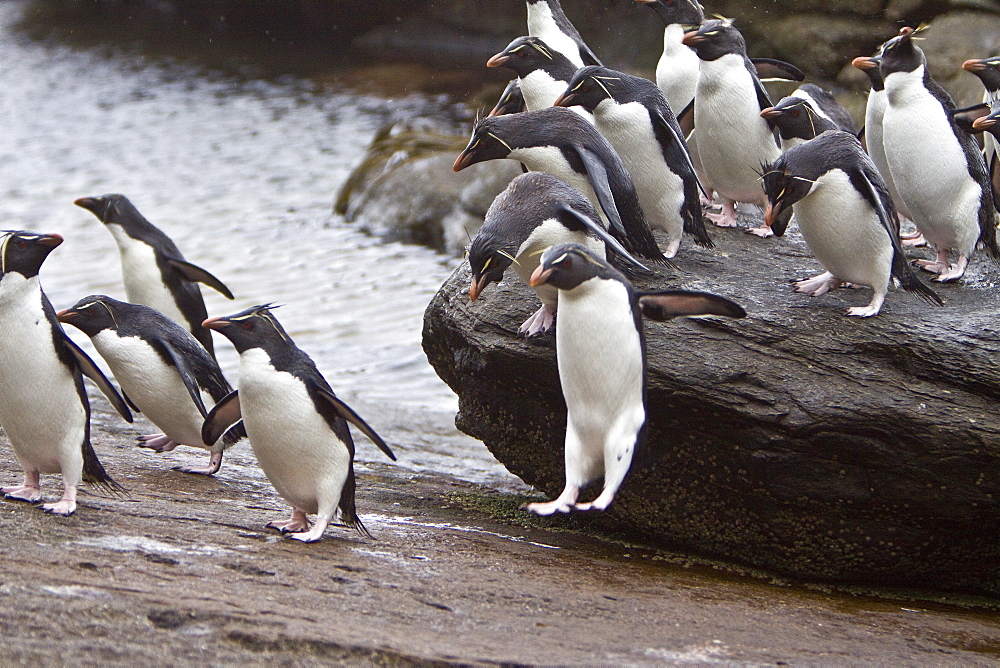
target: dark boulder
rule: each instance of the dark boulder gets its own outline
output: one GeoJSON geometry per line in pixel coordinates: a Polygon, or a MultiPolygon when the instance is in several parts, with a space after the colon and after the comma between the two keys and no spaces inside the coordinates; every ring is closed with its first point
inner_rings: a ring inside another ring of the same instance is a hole
{"type": "MultiPolygon", "coordinates": [[[[822,271],[797,234],[763,241],[730,229],[713,233],[719,248],[711,252],[685,244],[677,260],[682,272],[636,283],[644,289],[682,287],[710,290],[739,301],[750,314],[745,320],[687,320],[646,324],[649,359],[649,464],[634,468],[605,519],[657,543],[745,563],[808,579],[1000,594],[1000,372],[998,268],[978,258],[961,284],[935,287],[947,305],[935,308],[906,293],[891,292],[881,314],[865,321],[844,316],[844,307],[868,303],[870,291],[842,289],[815,299],[792,293],[787,281],[822,271]]],[[[518,325],[538,306],[532,291],[512,277],[471,304],[467,297],[469,271],[464,264],[444,285],[426,310],[423,337],[425,352],[438,373],[460,396],[459,428],[482,441],[509,470],[553,498],[562,488],[565,411],[556,371],[553,333],[527,340],[517,334],[518,325]]]]}

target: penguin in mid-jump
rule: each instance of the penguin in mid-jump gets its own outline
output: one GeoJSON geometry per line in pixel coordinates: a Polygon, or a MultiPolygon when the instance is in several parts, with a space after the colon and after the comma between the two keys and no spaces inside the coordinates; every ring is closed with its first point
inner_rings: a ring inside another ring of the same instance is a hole
{"type": "Polygon", "coordinates": [[[124,490],[103,468],[90,442],[90,403],[82,378],[84,374],[93,381],[123,418],[131,422],[132,416],[124,401],[92,360],[68,338],[56,318],[54,309],[40,286],[38,272],[47,255],[64,240],[59,235],[7,230],[0,241],[0,423],[24,471],[22,485],[0,488],[5,497],[35,503],[41,499],[40,474],[62,474],[64,490],[61,501],[41,505],[46,512],[70,516],[76,509],[77,488],[82,480],[113,494],[121,494],[124,490]]]}
{"type": "Polygon", "coordinates": [[[633,255],[657,264],[669,263],[658,248],[638,199],[634,184],[622,160],[613,147],[592,124],[567,108],[550,107],[545,109],[485,118],[476,123],[468,145],[456,159],[453,169],[457,172],[471,165],[488,160],[509,158],[520,162],[530,170],[547,172],[583,192],[603,214],[602,219],[608,223],[610,233],[633,255]]]}
{"type": "MultiPolygon", "coordinates": [[[[608,254],[644,269],[605,229],[591,202],[576,189],[545,172],[528,172],[513,179],[506,189],[496,197],[486,214],[485,220],[469,248],[468,259],[472,273],[469,295],[473,302],[491,282],[501,282],[508,267],[512,265],[520,279],[527,285],[543,251],[553,245],[574,242],[585,246],[601,257],[608,254]]],[[[557,306],[557,293],[555,288],[545,285],[534,288],[543,306],[520,326],[519,332],[528,336],[547,331],[553,324],[557,306]]]]}
{"type": "Polygon", "coordinates": [[[217,442],[230,427],[242,418],[252,448],[261,468],[278,493],[293,506],[290,520],[270,522],[267,526],[302,542],[318,542],[338,510],[343,523],[364,535],[369,535],[357,514],[355,504],[354,445],[347,422],[354,425],[392,460],[397,459],[384,441],[349,407],[336,396],[309,356],[296,346],[271,312],[271,305],[260,305],[230,316],[206,319],[205,326],[220,332],[232,342],[240,356],[239,388],[214,406],[204,424],[202,434],[205,444],[217,442]],[[316,523],[310,531],[307,514],[317,514],[316,523]]]}
{"type": "Polygon", "coordinates": [[[526,0],[528,35],[540,38],[553,49],[561,53],[579,68],[585,65],[600,65],[601,62],[585,43],[580,34],[566,16],[562,8],[559,0],[526,0]]]}
{"type": "Polygon", "coordinates": [[[885,184],[874,165],[852,133],[830,130],[787,151],[773,163],[763,167],[763,183],[768,202],[764,220],[779,236],[783,234],[794,209],[799,228],[806,242],[827,272],[795,283],[795,291],[814,296],[819,296],[846,283],[871,287],[875,292],[868,306],[847,308],[847,316],[872,317],[880,311],[893,277],[904,287],[927,301],[941,305],[941,299],[919,280],[907,263],[899,238],[899,220],[885,184]]]}
{"type": "Polygon", "coordinates": [[[923,52],[913,42],[914,29],[905,26],[897,36],[883,46],[880,66],[888,101],[883,120],[883,139],[888,166],[897,190],[910,211],[913,221],[936,251],[936,260],[917,260],[916,265],[937,275],[933,280],[946,283],[960,279],[977,244],[982,243],[991,258],[1000,262],[1000,250],[996,238],[996,214],[991,187],[983,157],[974,139],[956,125],[949,112],[956,108],[949,94],[929,76],[923,52]],[[953,267],[948,260],[953,249],[959,257],[953,267]]]}
{"type": "Polygon", "coordinates": [[[118,246],[126,295],[130,302],[150,306],[188,329],[214,358],[214,348],[210,332],[202,328],[201,323],[208,316],[198,283],[210,286],[231,300],[233,296],[229,289],[217,278],[203,269],[186,261],[178,248],[170,238],[146,219],[123,194],[108,194],[97,197],[85,197],[75,200],[74,204],[90,211],[106,226],[118,246]]]}
{"type": "Polygon", "coordinates": [[[694,166],[679,125],[659,88],[648,80],[598,66],[588,66],[577,71],[566,89],[554,103],[558,106],[580,106],[593,115],[598,129],[611,143],[621,157],[633,179],[640,204],[651,226],[666,231],[669,241],[663,255],[674,258],[680,245],[682,232],[690,233],[699,245],[710,248],[714,245],[705,228],[699,197],[699,185],[694,166]]]}
{"type": "Polygon", "coordinates": [[[245,435],[240,424],[208,447],[202,442],[201,429],[210,407],[233,391],[216,361],[188,331],[159,312],[147,306],[122,302],[103,295],[93,295],[84,298],[72,307],[56,314],[59,321],[76,327],[90,338],[94,346],[107,363],[131,406],[145,415],[162,433],[140,436],[138,446],[160,452],[170,451],[180,444],[211,450],[210,465],[203,467],[178,466],[174,468],[185,473],[211,475],[219,471],[225,449],[245,435]]]}
{"type": "Polygon", "coordinates": [[[642,315],[659,321],[680,316],[713,315],[741,318],[747,314],[737,303],[710,293],[679,291],[638,293],[626,278],[587,248],[571,243],[547,249],[530,280],[533,286],[549,285],[558,289],[559,324],[556,330],[556,354],[560,381],[567,408],[567,422],[565,440],[565,488],[554,501],[527,504],[524,509],[539,515],[589,510],[605,510],[612,502],[629,469],[637,450],[644,445],[646,421],[646,362],[642,315]],[[592,502],[577,502],[583,485],[604,475],[604,488],[592,502]]]}

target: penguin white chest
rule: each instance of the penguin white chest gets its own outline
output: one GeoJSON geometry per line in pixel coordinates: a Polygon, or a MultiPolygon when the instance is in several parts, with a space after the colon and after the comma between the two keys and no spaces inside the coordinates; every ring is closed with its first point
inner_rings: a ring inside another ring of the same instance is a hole
{"type": "Polygon", "coordinates": [[[336,507],[351,461],[351,456],[345,444],[339,439],[316,409],[304,383],[294,375],[274,368],[267,353],[257,347],[243,352],[240,356],[240,372],[239,391],[241,410],[249,441],[261,468],[278,493],[294,506],[308,513],[316,513],[320,505],[332,503],[332,507],[336,507]]]}
{"type": "Polygon", "coordinates": [[[573,170],[569,163],[559,148],[554,146],[535,146],[529,147],[517,148],[510,152],[508,158],[523,162],[531,171],[539,171],[547,173],[565,182],[581,191],[593,204],[600,214],[606,228],[608,223],[597,199],[596,194],[585,176],[573,170]]]}
{"type": "Polygon", "coordinates": [[[681,113],[689,105],[695,94],[700,66],[700,59],[692,49],[682,44],[684,29],[680,24],[672,24],[665,27],[662,54],[656,66],[655,76],[657,84],[675,115],[681,113]]]}
{"type": "Polygon", "coordinates": [[[868,286],[884,292],[889,282],[893,249],[888,232],[882,226],[875,211],[853,186],[847,174],[838,168],[820,176],[807,196],[793,206],[802,235],[819,262],[830,272],[842,280],[868,286]]]}
{"type": "MultiPolygon", "coordinates": [[[[551,246],[566,243],[579,243],[603,257],[606,252],[602,241],[588,235],[582,231],[570,231],[558,221],[554,219],[548,219],[539,224],[517,250],[513,267],[519,277],[526,285],[530,284],[530,277],[539,264],[541,253],[551,246]]],[[[544,284],[534,288],[541,302],[547,305],[556,306],[558,290],[550,285],[544,284]]]]}
{"type": "Polygon", "coordinates": [[[188,322],[177,306],[172,294],[164,284],[157,262],[155,253],[152,247],[127,235],[120,225],[111,224],[107,226],[117,244],[120,256],[123,281],[128,302],[150,306],[184,327],[188,328],[188,322]]]}
{"type": "MultiPolygon", "coordinates": [[[[135,336],[120,336],[112,330],[103,330],[92,338],[93,345],[105,360],[122,390],[147,418],[175,442],[196,447],[206,447],[201,440],[201,427],[204,419],[194,403],[176,367],[165,362],[148,343],[135,336]]],[[[208,410],[215,402],[207,392],[201,392],[202,400],[208,410]]]]}
{"type": "Polygon", "coordinates": [[[82,464],[82,447],[87,421],[87,412],[80,399],[72,372],[57,356],[52,329],[43,311],[41,289],[37,277],[26,279],[19,273],[7,273],[0,281],[0,402],[0,422],[20,461],[31,465],[44,473],[58,473],[77,459],[82,464]]]}
{"type": "Polygon", "coordinates": [[[533,71],[524,77],[520,78],[520,87],[527,109],[531,111],[551,107],[555,101],[566,89],[566,82],[555,80],[549,73],[539,69],[533,71]]]}
{"type": "Polygon", "coordinates": [[[540,38],[546,45],[564,55],[579,68],[583,66],[583,62],[579,52],[579,47],[575,41],[558,27],[547,2],[528,2],[527,7],[527,19],[528,35],[540,38]]]}

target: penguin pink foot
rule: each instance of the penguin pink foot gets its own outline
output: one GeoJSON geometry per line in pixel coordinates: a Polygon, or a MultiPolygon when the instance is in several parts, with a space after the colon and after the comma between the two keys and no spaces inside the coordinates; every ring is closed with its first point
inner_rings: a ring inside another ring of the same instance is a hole
{"type": "Polygon", "coordinates": [[[178,443],[171,439],[163,433],[158,434],[144,435],[137,437],[138,447],[151,449],[160,453],[170,451],[177,447],[178,443]]]}
{"type": "Polygon", "coordinates": [[[914,247],[923,247],[928,245],[928,243],[921,232],[918,230],[910,234],[901,235],[900,238],[902,245],[914,247]]]}
{"type": "Polygon", "coordinates": [[[223,456],[222,450],[211,454],[210,462],[208,466],[201,467],[183,466],[177,466],[173,469],[184,473],[200,475],[213,475],[218,472],[221,467],[223,456]]]}
{"type": "Polygon", "coordinates": [[[40,490],[39,471],[35,471],[25,470],[22,484],[18,486],[0,487],[0,491],[7,499],[20,500],[32,503],[36,502],[41,498],[40,490]]]}
{"type": "Polygon", "coordinates": [[[283,534],[307,531],[310,527],[307,517],[305,512],[297,508],[293,508],[292,513],[289,519],[285,521],[274,521],[267,524],[264,528],[272,528],[277,530],[283,534]]]}
{"type": "Polygon", "coordinates": [[[604,511],[609,507],[614,499],[615,493],[615,489],[605,488],[599,496],[591,502],[579,503],[575,504],[575,509],[582,512],[591,511],[604,511]]]}
{"type": "Polygon", "coordinates": [[[885,298],[885,294],[875,294],[871,302],[866,307],[851,307],[846,310],[846,315],[850,316],[866,318],[871,317],[879,313],[885,298]]]}
{"type": "Polygon", "coordinates": [[[47,503],[42,505],[42,509],[46,512],[52,514],[66,516],[72,515],[76,509],[76,499],[77,491],[75,485],[70,485],[65,488],[63,497],[60,501],[53,503],[47,503]]]}
{"type": "Polygon", "coordinates": [[[795,288],[795,292],[803,293],[813,297],[818,297],[842,285],[842,281],[830,272],[825,272],[814,277],[793,282],[795,288]]]}
{"type": "Polygon", "coordinates": [[[735,202],[724,199],[722,203],[722,209],[721,213],[706,213],[703,215],[719,227],[738,227],[735,208],[735,202]]]}
{"type": "Polygon", "coordinates": [[[287,535],[289,538],[303,542],[308,543],[319,541],[322,537],[329,523],[330,518],[326,516],[318,516],[312,529],[308,531],[291,533],[287,535]]]}
{"type": "Polygon", "coordinates": [[[543,304],[534,314],[524,321],[519,328],[519,333],[530,337],[536,334],[542,333],[551,328],[554,323],[556,310],[555,306],[543,304]]]}
{"type": "Polygon", "coordinates": [[[522,509],[540,516],[549,516],[558,513],[569,513],[574,507],[579,494],[579,487],[573,486],[567,486],[563,491],[558,498],[550,502],[540,502],[525,504],[522,509]]]}
{"type": "Polygon", "coordinates": [[[967,267],[969,257],[963,255],[959,255],[958,262],[954,267],[947,271],[942,272],[937,276],[932,278],[931,280],[944,283],[955,281],[963,277],[967,267]]]}

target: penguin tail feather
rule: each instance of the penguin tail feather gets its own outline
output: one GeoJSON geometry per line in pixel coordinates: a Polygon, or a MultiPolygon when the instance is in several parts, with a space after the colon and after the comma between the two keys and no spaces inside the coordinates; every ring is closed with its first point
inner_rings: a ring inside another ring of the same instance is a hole
{"type": "Polygon", "coordinates": [[[907,267],[907,271],[896,277],[901,287],[905,290],[919,297],[925,301],[940,306],[944,305],[943,300],[929,287],[925,284],[907,267]]]}
{"type": "Polygon", "coordinates": [[[242,420],[239,421],[227,431],[226,431],[223,437],[223,442],[225,447],[228,448],[247,436],[244,424],[242,420]]]}
{"type": "Polygon", "coordinates": [[[88,483],[98,488],[109,496],[120,499],[127,498],[128,494],[127,489],[113,479],[106,471],[100,462],[88,439],[84,444],[83,452],[84,456],[83,475],[83,481],[88,483]]]}

